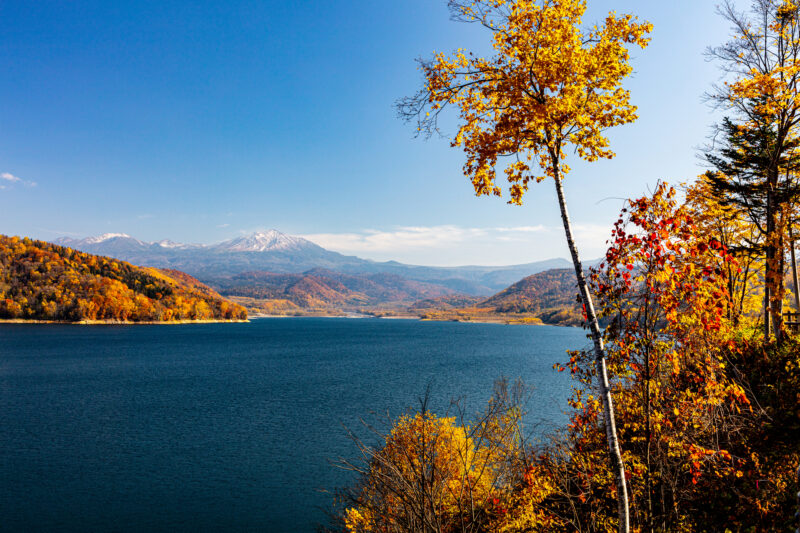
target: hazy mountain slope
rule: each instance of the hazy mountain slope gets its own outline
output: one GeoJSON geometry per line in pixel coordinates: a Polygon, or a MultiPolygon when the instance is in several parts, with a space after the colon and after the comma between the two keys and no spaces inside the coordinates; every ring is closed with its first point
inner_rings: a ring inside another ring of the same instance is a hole
{"type": "Polygon", "coordinates": [[[249,272],[235,275],[228,279],[218,280],[221,292],[226,295],[253,298],[290,301],[301,307],[310,307],[349,308],[390,304],[405,305],[421,298],[436,297],[455,292],[445,286],[405,279],[394,274],[348,274],[322,269],[314,269],[301,274],[261,272],[249,272]]]}
{"type": "Polygon", "coordinates": [[[457,292],[443,285],[408,279],[396,274],[384,273],[349,274],[318,268],[306,273],[336,280],[351,290],[363,293],[374,303],[401,302],[412,302],[422,298],[436,297],[457,292]]]}
{"type": "Polygon", "coordinates": [[[357,306],[363,304],[367,301],[367,297],[360,293],[349,289],[337,281],[319,276],[300,274],[283,274],[267,272],[249,272],[237,275],[226,281],[227,285],[221,288],[222,293],[229,296],[237,296],[261,299],[276,300],[287,300],[303,308],[336,308],[357,306]]]}

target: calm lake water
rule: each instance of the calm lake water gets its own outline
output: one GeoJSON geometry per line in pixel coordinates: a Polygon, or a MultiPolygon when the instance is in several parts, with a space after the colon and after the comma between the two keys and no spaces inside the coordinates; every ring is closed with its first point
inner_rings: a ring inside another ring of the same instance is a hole
{"type": "Polygon", "coordinates": [[[571,328],[423,322],[403,320],[297,318],[255,320],[251,323],[155,326],[0,325],[0,531],[238,531],[311,532],[324,518],[333,498],[324,492],[352,481],[348,473],[332,468],[328,461],[356,454],[342,426],[359,428],[359,417],[369,418],[370,411],[398,414],[415,405],[430,383],[434,410],[443,410],[451,398],[465,396],[471,413],[481,409],[490,395],[495,377],[521,377],[535,388],[529,420],[561,423],[570,380],[552,369],[553,362],[565,360],[564,350],[588,345],[583,331],[571,328]]]}

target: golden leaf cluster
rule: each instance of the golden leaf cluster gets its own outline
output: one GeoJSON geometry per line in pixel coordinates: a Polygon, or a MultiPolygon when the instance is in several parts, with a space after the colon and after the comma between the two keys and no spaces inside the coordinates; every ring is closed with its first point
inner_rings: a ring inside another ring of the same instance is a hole
{"type": "Polygon", "coordinates": [[[586,0],[517,0],[483,0],[462,8],[465,16],[478,17],[494,30],[492,44],[496,54],[490,58],[481,58],[460,49],[451,55],[439,53],[424,68],[430,107],[434,112],[448,105],[457,106],[462,123],[452,144],[463,148],[467,156],[464,168],[478,195],[502,195],[496,180],[496,168],[500,157],[513,156],[514,160],[505,166],[504,172],[509,185],[510,203],[520,204],[531,180],[541,181],[547,177],[566,174],[570,169],[563,161],[569,144],[581,158],[588,161],[614,157],[604,130],[634,121],[637,117],[628,91],[622,88],[622,82],[631,72],[628,45],[647,46],[652,25],[629,15],[609,13],[602,25],[580,30],[582,18],[586,10],[586,0]]]}

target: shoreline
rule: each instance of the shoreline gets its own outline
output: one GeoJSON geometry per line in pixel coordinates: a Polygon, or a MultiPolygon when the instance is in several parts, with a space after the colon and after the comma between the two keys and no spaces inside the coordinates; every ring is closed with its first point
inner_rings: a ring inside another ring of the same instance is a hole
{"type": "Polygon", "coordinates": [[[174,325],[197,324],[224,323],[249,323],[250,319],[204,319],[196,320],[186,319],[166,321],[128,321],[107,319],[101,320],[88,320],[90,319],[76,321],[60,320],[30,319],[0,319],[0,325],[5,324],[56,324],[79,325],[174,325]]]}
{"type": "Polygon", "coordinates": [[[252,314],[246,319],[207,319],[195,320],[187,319],[167,321],[132,321],[110,320],[82,320],[78,321],[31,319],[0,319],[0,325],[7,324],[51,324],[74,325],[181,325],[227,323],[249,323],[253,320],[268,318],[279,318],[283,319],[300,318],[337,318],[360,319],[402,320],[414,320],[422,322],[455,322],[459,323],[538,326],[573,327],[579,328],[580,326],[553,324],[538,322],[516,321],[512,319],[501,318],[467,319],[441,318],[425,318],[413,315],[403,316],[381,316],[358,314],[333,314],[319,315],[315,314],[303,315],[282,315],[252,314]]]}
{"type": "Polygon", "coordinates": [[[301,315],[289,314],[285,315],[269,314],[250,314],[249,319],[276,318],[348,318],[352,319],[359,318],[366,318],[386,320],[414,320],[422,322],[455,322],[462,323],[512,325],[537,326],[552,326],[559,327],[580,328],[582,326],[558,324],[550,324],[543,322],[534,322],[523,319],[514,319],[502,317],[493,318],[489,317],[483,318],[464,319],[446,318],[425,318],[418,315],[397,315],[385,316],[365,314],[309,314],[301,315]]]}

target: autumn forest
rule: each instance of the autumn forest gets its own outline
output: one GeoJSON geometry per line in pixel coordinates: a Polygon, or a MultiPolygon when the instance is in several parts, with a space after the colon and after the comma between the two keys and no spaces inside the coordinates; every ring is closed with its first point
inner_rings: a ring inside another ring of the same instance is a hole
{"type": "Polygon", "coordinates": [[[95,321],[168,322],[180,320],[247,319],[245,308],[225,300],[214,291],[190,276],[179,271],[137,267],[125,262],[85,253],[44,242],[24,238],[0,236],[0,318],[67,321],[95,321]]]}

